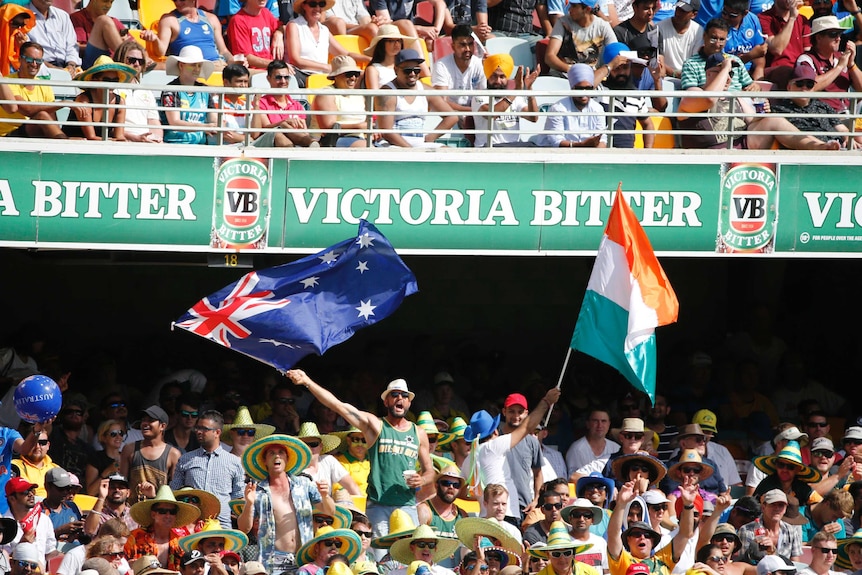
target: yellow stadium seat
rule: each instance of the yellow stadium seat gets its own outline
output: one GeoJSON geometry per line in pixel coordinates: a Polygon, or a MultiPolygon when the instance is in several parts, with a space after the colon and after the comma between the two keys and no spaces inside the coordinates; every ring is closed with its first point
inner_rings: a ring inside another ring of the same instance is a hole
{"type": "Polygon", "coordinates": [[[153,25],[157,23],[163,15],[173,11],[176,7],[172,0],[140,0],[138,7],[139,20],[143,29],[154,29],[157,33],[157,27],[153,28],[153,25]]]}
{"type": "Polygon", "coordinates": [[[474,501],[462,499],[459,498],[455,500],[455,504],[469,514],[473,515],[478,516],[480,512],[480,505],[478,501],[474,501]]]}
{"type": "MultiPolygon", "coordinates": [[[[362,54],[364,49],[369,46],[369,42],[363,37],[356,35],[334,35],[334,39],[349,52],[352,53],[362,54]]],[[[365,69],[367,63],[363,62],[357,62],[357,66],[361,69],[365,69]]],[[[329,62],[334,57],[331,53],[329,56],[329,62]]]]}
{"type": "MultiPolygon", "coordinates": [[[[141,37],[142,30],[133,29],[129,29],[128,32],[137,42],[143,46],[145,46],[148,54],[151,59],[156,62],[164,62],[167,58],[158,54],[156,43],[144,41],[141,37]]],[[[152,24],[152,30],[157,33],[158,20],[152,24]]]]}
{"type": "MultiPolygon", "coordinates": [[[[671,149],[675,148],[675,137],[673,133],[670,118],[658,116],[651,117],[653,122],[655,131],[663,132],[654,134],[654,140],[653,149],[671,149]]],[[[634,148],[644,148],[642,130],[644,129],[638,120],[636,123],[636,130],[634,148]]]]}
{"type": "MultiPolygon", "coordinates": [[[[333,84],[333,81],[327,78],[327,75],[323,73],[313,74],[308,77],[306,83],[306,88],[310,90],[320,89],[333,84]]],[[[309,94],[307,97],[309,104],[313,103],[314,95],[309,94]]]]}

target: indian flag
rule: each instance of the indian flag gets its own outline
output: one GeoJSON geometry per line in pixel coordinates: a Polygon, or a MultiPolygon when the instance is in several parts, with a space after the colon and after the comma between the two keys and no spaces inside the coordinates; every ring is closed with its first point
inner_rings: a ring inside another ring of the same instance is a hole
{"type": "Polygon", "coordinates": [[[615,368],[634,386],[644,392],[654,401],[656,368],[656,352],[655,327],[677,321],[679,304],[671,285],[656,257],[645,233],[631,208],[623,197],[620,186],[617,191],[606,228],[588,284],[570,346],[615,368]]]}

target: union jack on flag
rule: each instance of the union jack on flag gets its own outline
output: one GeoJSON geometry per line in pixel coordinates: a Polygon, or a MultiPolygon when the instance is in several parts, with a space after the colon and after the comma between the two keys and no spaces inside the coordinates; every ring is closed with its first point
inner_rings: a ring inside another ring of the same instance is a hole
{"type": "Polygon", "coordinates": [[[372,225],[362,219],[357,237],[345,240],[318,253],[287,264],[246,274],[238,281],[199,301],[172,325],[259,360],[283,371],[290,369],[303,357],[310,354],[322,354],[329,348],[350,338],[355,331],[384,319],[396,310],[404,298],[418,291],[415,277],[385,237],[372,225]]]}

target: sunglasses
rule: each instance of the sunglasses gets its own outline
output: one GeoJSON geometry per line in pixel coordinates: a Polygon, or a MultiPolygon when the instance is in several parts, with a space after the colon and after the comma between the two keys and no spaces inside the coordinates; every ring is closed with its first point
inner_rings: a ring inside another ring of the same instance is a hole
{"type": "Polygon", "coordinates": [[[25,24],[24,22],[20,22],[12,21],[14,22],[10,22],[10,28],[13,29],[18,29],[22,28],[25,24]]]}
{"type": "Polygon", "coordinates": [[[621,437],[628,440],[639,440],[643,439],[644,435],[643,433],[621,433],[621,437]]]}
{"type": "MultiPolygon", "coordinates": [[[[804,89],[813,89],[816,81],[810,80],[798,80],[793,83],[796,87],[804,89]]],[[[812,454],[821,453],[829,453],[822,451],[818,450],[817,452],[812,452],[812,454]]],[[[827,455],[828,458],[832,455],[827,455]]]]}
{"type": "Polygon", "coordinates": [[[435,443],[438,441],[439,437],[438,435],[428,435],[429,444],[430,443],[435,443]]]}
{"type": "Polygon", "coordinates": [[[346,72],[342,75],[344,75],[346,79],[355,79],[359,77],[360,76],[360,72],[352,71],[348,71],[350,72],[346,72]]]}
{"type": "Polygon", "coordinates": [[[586,485],[584,488],[585,491],[596,490],[606,490],[607,486],[604,484],[598,483],[594,483],[592,484],[586,485]]]}
{"type": "Polygon", "coordinates": [[[318,440],[305,440],[306,445],[310,448],[315,448],[320,446],[322,441],[318,440]]]}
{"type": "Polygon", "coordinates": [[[350,442],[354,444],[365,444],[366,442],[365,438],[361,436],[353,436],[349,437],[350,442]]]}
{"type": "Polygon", "coordinates": [[[32,570],[34,571],[39,569],[38,563],[20,560],[15,560],[18,566],[19,566],[23,569],[28,570],[32,570]]]}
{"type": "Polygon", "coordinates": [[[256,433],[256,429],[234,429],[234,430],[238,436],[240,436],[255,437],[256,433]]]}
{"type": "Polygon", "coordinates": [[[327,2],[321,1],[306,1],[305,5],[312,8],[321,8],[325,7],[326,3],[327,2]]]}
{"type": "Polygon", "coordinates": [[[572,512],[569,516],[573,519],[581,518],[584,519],[590,518],[591,519],[593,518],[593,514],[591,512],[587,511],[582,511],[584,512],[572,512]]]}
{"type": "Polygon", "coordinates": [[[717,535],[713,536],[712,541],[714,541],[719,542],[717,541],[733,542],[735,541],[735,537],[733,535],[729,534],[719,534],[721,535],[717,535]]]}
{"type": "Polygon", "coordinates": [[[665,503],[661,503],[663,504],[648,504],[648,508],[651,510],[657,511],[659,510],[664,511],[668,509],[668,505],[665,503]]]}
{"type": "Polygon", "coordinates": [[[574,554],[574,549],[566,549],[568,550],[552,551],[549,554],[554,558],[569,557],[574,554]]]}
{"type": "Polygon", "coordinates": [[[547,511],[550,511],[555,509],[557,510],[562,509],[563,505],[561,502],[559,503],[546,503],[542,505],[542,508],[547,511]]]}
{"type": "Polygon", "coordinates": [[[437,542],[433,541],[419,541],[412,544],[421,549],[426,549],[435,550],[437,547],[437,542]]]}
{"type": "MultiPolygon", "coordinates": [[[[482,565],[479,567],[481,572],[487,572],[490,568],[486,565],[482,565]]],[[[471,572],[476,566],[476,564],[471,564],[473,565],[468,565],[466,568],[466,572],[471,572]]]]}
{"type": "Polygon", "coordinates": [[[125,402],[115,402],[110,404],[109,403],[108,407],[115,409],[127,407],[125,402]]]}
{"type": "Polygon", "coordinates": [[[646,465],[637,463],[634,463],[629,466],[629,471],[638,472],[649,472],[650,468],[646,465]]]}
{"type": "Polygon", "coordinates": [[[197,418],[199,414],[197,410],[193,411],[181,410],[181,415],[186,418],[197,418]]]}
{"type": "Polygon", "coordinates": [[[216,431],[219,429],[199,425],[195,425],[194,430],[197,432],[209,432],[216,431]]]}
{"type": "Polygon", "coordinates": [[[842,442],[846,445],[862,445],[862,440],[854,439],[846,439],[842,442]]]}
{"type": "Polygon", "coordinates": [[[113,430],[108,433],[109,436],[113,438],[118,437],[124,437],[126,436],[126,432],[122,430],[113,430]]]}
{"type": "MultiPolygon", "coordinates": [[[[842,32],[832,30],[834,31],[828,31],[820,33],[832,39],[835,39],[840,37],[842,33],[842,32]]],[[[820,426],[825,428],[825,424],[821,424],[820,426]]]]}
{"type": "Polygon", "coordinates": [[[48,445],[49,441],[48,439],[40,439],[36,441],[41,446],[43,446],[48,445]]]}
{"type": "MultiPolygon", "coordinates": [[[[811,455],[815,457],[831,458],[835,453],[827,450],[817,450],[811,452],[811,455]]],[[[813,87],[813,82],[811,82],[812,85],[807,87],[809,88],[813,87]]]]}
{"type": "Polygon", "coordinates": [[[573,89],[571,90],[576,90],[580,91],[581,90],[586,91],[590,91],[594,89],[594,87],[592,86],[575,86],[571,88],[573,89]]]}
{"type": "Polygon", "coordinates": [[[111,76],[109,77],[105,77],[93,78],[93,81],[97,81],[108,82],[117,83],[119,82],[119,78],[115,76],[111,76]]]}
{"type": "Polygon", "coordinates": [[[407,75],[415,74],[417,75],[421,73],[421,68],[417,67],[411,67],[409,68],[399,68],[401,71],[407,75]]]}
{"type": "Polygon", "coordinates": [[[327,539],[320,542],[323,546],[327,547],[340,548],[341,546],[341,541],[338,539],[327,539]]]}
{"type": "MultiPolygon", "coordinates": [[[[291,76],[289,75],[276,75],[272,78],[277,81],[289,81],[289,80],[291,76]]],[[[282,403],[293,403],[292,399],[290,398],[280,398],[277,400],[281,402],[281,399],[291,399],[291,401],[286,401],[282,403]]]]}
{"type": "Polygon", "coordinates": [[[643,537],[650,538],[650,534],[644,531],[632,531],[627,535],[630,537],[635,538],[639,538],[643,537]]]}
{"type": "Polygon", "coordinates": [[[439,485],[446,488],[460,488],[461,484],[461,482],[459,481],[455,481],[442,480],[438,481],[438,485],[439,485]]]}
{"type": "Polygon", "coordinates": [[[192,504],[196,505],[200,504],[200,498],[196,496],[187,495],[189,496],[181,496],[177,497],[178,501],[192,504]]]}
{"type": "Polygon", "coordinates": [[[724,556],[709,556],[706,560],[721,563],[726,563],[728,562],[728,558],[724,556]]]}
{"type": "Polygon", "coordinates": [[[790,470],[794,470],[798,468],[794,465],[789,463],[787,463],[780,461],[776,461],[775,466],[778,469],[790,470]]]}
{"type": "Polygon", "coordinates": [[[314,516],[314,522],[321,525],[332,525],[334,522],[334,518],[326,516],[314,516]]]}
{"type": "Polygon", "coordinates": [[[82,416],[84,412],[83,410],[77,409],[68,409],[63,412],[67,415],[71,415],[82,416]]]}
{"type": "Polygon", "coordinates": [[[35,63],[40,65],[43,64],[44,60],[43,58],[34,58],[24,55],[26,56],[22,56],[22,58],[26,63],[31,64],[35,63]]]}
{"type": "Polygon", "coordinates": [[[693,474],[697,475],[701,474],[702,470],[702,467],[681,467],[680,470],[681,473],[687,475],[693,474]]]}
{"type": "MultiPolygon", "coordinates": [[[[295,398],[291,397],[281,397],[276,399],[277,402],[281,404],[293,405],[295,402],[295,398]]],[[[276,77],[276,79],[280,79],[289,78],[289,76],[285,76],[287,77],[276,77]]]]}
{"type": "Polygon", "coordinates": [[[179,510],[176,508],[151,508],[151,511],[156,513],[160,515],[177,515],[179,510]]]}
{"type": "Polygon", "coordinates": [[[388,397],[395,399],[404,398],[409,399],[409,393],[407,392],[397,391],[393,391],[389,393],[388,397]]]}
{"type": "Polygon", "coordinates": [[[837,548],[814,547],[813,547],[813,549],[818,549],[821,553],[825,555],[828,554],[837,554],[837,548]]]}
{"type": "MultiPolygon", "coordinates": [[[[126,63],[132,65],[139,65],[143,66],[145,63],[145,59],[143,58],[129,57],[127,55],[126,59],[126,63]]],[[[177,398],[173,398],[171,399],[175,399],[177,398]]]]}
{"type": "MultiPolygon", "coordinates": [[[[806,424],[807,427],[816,428],[824,428],[828,426],[830,424],[827,422],[810,422],[806,424]]],[[[835,32],[836,36],[841,33],[837,32],[835,32]]]]}
{"type": "Polygon", "coordinates": [[[121,551],[117,552],[110,552],[101,554],[101,557],[108,557],[114,559],[125,558],[126,556],[125,552],[124,551],[121,551]]]}
{"type": "Polygon", "coordinates": [[[362,530],[354,529],[354,532],[362,538],[366,538],[370,539],[373,535],[373,531],[366,531],[362,530]]]}

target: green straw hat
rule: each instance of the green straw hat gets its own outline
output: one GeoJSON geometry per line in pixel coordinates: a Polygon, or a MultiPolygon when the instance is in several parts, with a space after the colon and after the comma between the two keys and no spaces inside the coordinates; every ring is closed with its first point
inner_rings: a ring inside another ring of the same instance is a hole
{"type": "Polygon", "coordinates": [[[268,448],[278,445],[283,447],[287,450],[288,458],[285,468],[286,475],[295,475],[307,467],[311,461],[311,452],[309,447],[298,438],[286,435],[276,434],[257,439],[244,452],[242,458],[243,467],[248,475],[256,481],[261,481],[267,478],[268,474],[265,459],[265,453],[268,448]]]}
{"type": "Polygon", "coordinates": [[[415,541],[420,540],[431,540],[437,542],[436,549],[432,550],[432,561],[436,563],[452,556],[459,547],[460,543],[457,539],[441,537],[434,529],[427,525],[420,525],[414,531],[411,537],[398,540],[390,547],[390,554],[392,558],[400,563],[407,565],[416,560],[410,545],[415,541]]]}
{"type": "Polygon", "coordinates": [[[316,423],[312,422],[306,422],[301,424],[297,437],[302,440],[309,439],[318,439],[321,441],[320,454],[322,455],[330,452],[336,449],[341,444],[341,439],[335,435],[325,434],[320,433],[316,423]]]}
{"type": "Polygon", "coordinates": [[[350,563],[356,560],[361,552],[361,541],[358,535],[353,531],[349,529],[335,529],[329,526],[324,526],[317,530],[316,536],[301,547],[296,555],[297,565],[303,565],[314,562],[314,557],[312,553],[317,543],[326,540],[335,539],[340,540],[339,553],[345,555],[350,563]]]}
{"type": "Polygon", "coordinates": [[[857,544],[862,545],[862,529],[855,532],[851,537],[838,540],[838,551],[835,565],[843,569],[850,571],[854,570],[850,560],[847,548],[853,544],[857,544]]]}
{"type": "Polygon", "coordinates": [[[804,464],[801,457],[800,446],[798,442],[794,441],[789,441],[786,445],[779,453],[755,458],[753,463],[760,470],[768,475],[773,475],[776,471],[776,463],[780,460],[784,463],[792,464],[797,470],[796,479],[806,483],[818,483],[822,477],[819,471],[804,464]]]}
{"type": "Polygon", "coordinates": [[[567,525],[561,521],[554,521],[549,528],[546,545],[536,550],[536,554],[540,557],[547,559],[549,558],[549,552],[558,550],[573,549],[575,555],[579,554],[591,548],[593,544],[589,543],[584,544],[573,539],[569,534],[567,525]]]}
{"type": "Polygon", "coordinates": [[[449,431],[441,433],[437,443],[438,448],[442,448],[447,446],[457,439],[463,437],[464,431],[468,426],[467,422],[462,417],[456,416],[450,420],[449,427],[449,431]]]}
{"type": "Polygon", "coordinates": [[[204,539],[215,538],[223,538],[225,542],[224,551],[237,551],[248,544],[248,538],[246,534],[238,530],[228,529],[223,529],[217,520],[211,520],[206,523],[201,531],[183,537],[178,540],[178,544],[184,552],[189,552],[198,548],[199,543],[204,539]]]}

